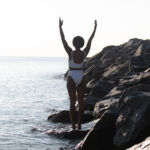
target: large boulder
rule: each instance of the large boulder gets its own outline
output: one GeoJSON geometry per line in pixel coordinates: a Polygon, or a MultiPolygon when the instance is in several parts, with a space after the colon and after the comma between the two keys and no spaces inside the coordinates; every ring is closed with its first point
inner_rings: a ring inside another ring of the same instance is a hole
{"type": "Polygon", "coordinates": [[[107,112],[103,114],[103,115],[96,124],[88,133],[82,142],[78,144],[76,148],[80,148],[82,150],[101,150],[99,149],[106,150],[111,150],[115,149],[115,147],[113,143],[113,138],[115,134],[115,123],[117,116],[108,112],[107,112]]]}
{"type": "Polygon", "coordinates": [[[150,124],[150,85],[148,84],[137,84],[127,89],[122,95],[120,99],[119,106],[120,113],[116,123],[116,133],[114,139],[114,143],[117,147],[122,148],[126,148],[132,145],[137,141],[139,141],[145,137],[148,135],[146,134],[150,134],[150,124]],[[144,131],[147,130],[146,132],[144,131]]]}
{"type": "MultiPolygon", "coordinates": [[[[55,113],[51,114],[48,116],[48,120],[56,123],[71,123],[70,119],[70,115],[69,110],[62,110],[62,111],[55,113]]],[[[83,116],[83,121],[81,122],[85,123],[90,121],[94,119],[94,118],[90,113],[86,112],[85,112],[83,116]]],[[[75,116],[75,120],[77,123],[78,119],[78,113],[76,110],[75,116]]]]}

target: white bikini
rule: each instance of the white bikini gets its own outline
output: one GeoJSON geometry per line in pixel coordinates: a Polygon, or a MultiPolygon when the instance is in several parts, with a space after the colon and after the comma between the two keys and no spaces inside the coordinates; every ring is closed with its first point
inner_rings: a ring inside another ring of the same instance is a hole
{"type": "Polygon", "coordinates": [[[71,76],[74,81],[76,85],[79,85],[84,75],[83,69],[84,61],[85,63],[85,58],[86,56],[84,51],[84,57],[83,61],[79,64],[74,62],[73,57],[73,50],[71,53],[71,59],[69,61],[69,68],[72,68],[76,70],[73,70],[69,69],[69,73],[68,76],[71,76]]]}

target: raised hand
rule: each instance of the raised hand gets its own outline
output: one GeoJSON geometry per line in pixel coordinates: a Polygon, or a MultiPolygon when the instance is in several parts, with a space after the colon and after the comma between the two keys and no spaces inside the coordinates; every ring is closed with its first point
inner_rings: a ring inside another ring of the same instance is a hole
{"type": "Polygon", "coordinates": [[[62,21],[60,17],[59,20],[59,27],[62,27],[63,23],[63,19],[62,21]]]}

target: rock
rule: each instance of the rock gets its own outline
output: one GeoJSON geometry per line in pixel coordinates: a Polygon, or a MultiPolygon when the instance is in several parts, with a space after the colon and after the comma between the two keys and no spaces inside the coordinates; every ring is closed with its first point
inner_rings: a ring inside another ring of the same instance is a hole
{"type": "Polygon", "coordinates": [[[121,90],[121,89],[125,89],[137,84],[150,84],[150,72],[145,72],[137,73],[133,72],[135,73],[131,72],[129,72],[120,83],[119,87],[117,88],[121,90]]]}
{"type": "Polygon", "coordinates": [[[143,72],[150,72],[150,68],[148,68],[148,69],[143,72]]]}
{"type": "Polygon", "coordinates": [[[50,131],[46,131],[45,134],[56,136],[56,137],[60,138],[71,139],[69,140],[77,139],[85,137],[85,136],[88,132],[88,130],[65,130],[67,131],[63,130],[61,131],[59,130],[48,130],[50,131]]]}
{"type": "Polygon", "coordinates": [[[135,72],[139,72],[144,71],[147,67],[147,66],[144,61],[144,59],[140,56],[135,56],[137,57],[132,57],[130,61],[130,66],[129,64],[130,71],[135,72]]]}
{"type": "Polygon", "coordinates": [[[100,100],[96,97],[88,96],[85,98],[85,103],[84,104],[85,110],[90,110],[91,111],[92,110],[93,112],[95,104],[100,100]]]}
{"type": "Polygon", "coordinates": [[[102,116],[104,112],[109,111],[113,114],[117,114],[118,112],[117,113],[117,108],[119,100],[120,99],[110,99],[108,100],[104,100],[97,103],[96,104],[94,108],[94,110],[93,114],[95,118],[98,118],[102,116]]]}
{"type": "Polygon", "coordinates": [[[150,148],[150,137],[147,138],[142,142],[131,147],[126,150],[149,150],[150,148]]]}
{"type": "Polygon", "coordinates": [[[98,120],[94,120],[88,123],[86,123],[82,125],[82,130],[73,130],[69,128],[71,127],[67,126],[63,127],[58,126],[56,129],[52,129],[50,130],[44,131],[44,133],[50,135],[50,136],[52,135],[57,137],[60,138],[71,139],[69,140],[84,138],[91,128],[93,128],[96,123],[98,120]]]}
{"type": "Polygon", "coordinates": [[[126,63],[120,64],[114,64],[110,66],[110,67],[106,69],[103,75],[103,76],[109,80],[116,81],[116,85],[117,85],[119,80],[122,78],[123,78],[123,77],[129,70],[129,61],[124,62],[126,63]]]}
{"type": "MultiPolygon", "coordinates": [[[[63,110],[57,113],[51,114],[48,116],[48,120],[56,123],[70,123],[70,114],[68,110],[63,110]]],[[[83,122],[82,123],[88,122],[94,119],[94,118],[90,113],[86,112],[85,112],[83,116],[83,122]]],[[[77,123],[78,117],[78,113],[76,110],[75,119],[77,123]]]]}
{"type": "Polygon", "coordinates": [[[147,133],[150,134],[150,124],[150,85],[138,84],[127,89],[122,95],[120,99],[119,106],[120,113],[116,123],[116,133],[114,139],[114,143],[117,147],[122,148],[126,148],[131,146],[137,141],[139,141],[144,138],[142,137],[147,137],[147,133]]]}
{"type": "Polygon", "coordinates": [[[135,53],[134,52],[134,56],[140,56],[142,53],[143,44],[141,44],[137,49],[135,53]]]}
{"type": "MultiPolygon", "coordinates": [[[[144,140],[144,138],[150,135],[150,121],[149,117],[150,113],[150,96],[150,57],[150,40],[143,40],[135,38],[121,45],[115,46],[109,46],[105,47],[102,51],[92,57],[88,58],[85,64],[86,85],[86,89],[85,108],[88,110],[94,110],[93,114],[95,118],[100,118],[99,122],[90,131],[84,140],[80,144],[79,148],[86,150],[90,149],[95,150],[103,149],[110,150],[115,148],[120,149],[125,149],[144,140]],[[115,126],[116,115],[119,115],[115,126]]],[[[60,122],[65,121],[63,122],[70,122],[69,114],[66,114],[59,118],[63,118],[60,122]]]]}
{"type": "Polygon", "coordinates": [[[126,43],[122,45],[124,47],[122,48],[126,48],[129,47],[133,49],[137,49],[141,44],[143,41],[143,40],[135,38],[133,39],[131,39],[126,43]]]}
{"type": "Polygon", "coordinates": [[[109,91],[115,86],[115,82],[110,80],[100,80],[100,82],[99,80],[93,88],[89,95],[92,96],[100,98],[104,97],[107,93],[108,94],[109,91]]]}
{"type": "Polygon", "coordinates": [[[97,64],[94,68],[92,74],[93,79],[98,80],[99,80],[103,73],[105,68],[106,68],[106,65],[100,63],[100,65],[98,62],[97,64]]]}
{"type": "Polygon", "coordinates": [[[76,146],[76,148],[80,148],[82,150],[101,150],[99,149],[106,150],[111,150],[115,149],[115,147],[113,143],[113,138],[115,134],[115,122],[117,117],[114,115],[108,112],[107,112],[103,114],[103,115],[92,129],[90,130],[86,136],[83,141],[76,146]]]}
{"type": "Polygon", "coordinates": [[[149,68],[150,66],[150,53],[146,53],[141,56],[143,58],[146,68],[149,68]]]}
{"type": "Polygon", "coordinates": [[[92,89],[93,88],[97,81],[94,79],[90,80],[88,83],[87,81],[86,88],[86,93],[90,93],[92,89]]]}

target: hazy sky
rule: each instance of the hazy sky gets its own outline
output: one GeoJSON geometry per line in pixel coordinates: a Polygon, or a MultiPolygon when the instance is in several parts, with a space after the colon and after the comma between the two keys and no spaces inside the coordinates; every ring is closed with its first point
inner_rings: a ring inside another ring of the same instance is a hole
{"type": "Polygon", "coordinates": [[[100,51],[104,47],[110,45],[114,45],[121,44],[127,41],[132,38],[139,38],[146,39],[150,38],[150,0],[0,0],[0,56],[67,56],[63,48],[60,38],[58,24],[58,20],[60,16],[64,21],[63,27],[66,39],[71,47],[72,45],[72,38],[77,35],[81,35],[85,40],[86,43],[93,30],[94,24],[94,20],[97,19],[98,23],[96,34],[93,40],[91,50],[89,56],[94,54],[100,51]]]}

